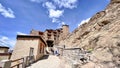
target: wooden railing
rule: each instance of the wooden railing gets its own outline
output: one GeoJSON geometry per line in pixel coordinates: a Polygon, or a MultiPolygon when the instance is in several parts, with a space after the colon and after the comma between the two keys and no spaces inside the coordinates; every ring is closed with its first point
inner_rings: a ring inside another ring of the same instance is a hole
{"type": "Polygon", "coordinates": [[[22,65],[22,68],[23,68],[24,64],[24,58],[19,58],[21,59],[12,60],[11,63],[14,63],[16,64],[10,67],[12,68],[16,67],[19,68],[20,68],[20,65],[22,65]],[[17,62],[19,62],[20,60],[20,63],[16,63],[17,62]]]}
{"type": "Polygon", "coordinates": [[[25,66],[29,66],[31,64],[35,61],[34,58],[34,56],[28,56],[26,57],[25,66]]]}
{"type": "Polygon", "coordinates": [[[11,61],[11,64],[16,64],[14,65],[13,65],[9,68],[26,68],[24,67],[28,66],[34,62],[34,60],[33,56],[28,56],[26,57],[14,60],[11,61]],[[17,63],[18,62],[20,63],[17,63]]]}

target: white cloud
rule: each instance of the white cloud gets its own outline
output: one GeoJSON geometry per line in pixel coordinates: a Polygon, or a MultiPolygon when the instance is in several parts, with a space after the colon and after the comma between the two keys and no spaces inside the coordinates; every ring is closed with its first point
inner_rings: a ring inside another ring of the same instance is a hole
{"type": "Polygon", "coordinates": [[[5,8],[0,2],[0,11],[1,15],[2,15],[7,18],[15,18],[14,12],[10,9],[11,8],[5,9],[5,8]]]}
{"type": "Polygon", "coordinates": [[[89,21],[91,19],[89,18],[86,19],[81,21],[78,25],[79,26],[89,21]]]}
{"type": "Polygon", "coordinates": [[[32,2],[41,2],[38,0],[29,0],[32,2]]]}
{"type": "Polygon", "coordinates": [[[65,10],[58,10],[50,9],[48,10],[49,12],[49,18],[51,18],[53,23],[59,23],[60,22],[59,17],[61,17],[63,15],[64,11],[65,10]]]}
{"type": "Polygon", "coordinates": [[[52,22],[55,23],[59,23],[60,22],[59,19],[56,18],[52,18],[52,22]]]}
{"type": "Polygon", "coordinates": [[[77,1],[78,0],[52,0],[61,8],[62,7],[72,9],[76,7],[77,7],[77,3],[76,5],[77,1]]]}
{"type": "Polygon", "coordinates": [[[46,0],[29,0],[32,2],[40,3],[46,0]]]}
{"type": "Polygon", "coordinates": [[[57,28],[61,28],[61,26],[67,24],[64,22],[62,22],[58,24],[57,28]]]}
{"type": "Polygon", "coordinates": [[[60,23],[63,25],[65,25],[65,22],[60,23]]]}
{"type": "Polygon", "coordinates": [[[59,10],[55,9],[58,7],[55,5],[55,3],[47,1],[48,2],[43,3],[43,7],[46,7],[48,10],[48,14],[49,18],[51,18],[53,23],[59,23],[60,22],[59,18],[63,15],[64,11],[65,10],[59,10]]]}
{"type": "Polygon", "coordinates": [[[62,22],[60,19],[61,16],[63,16],[64,10],[65,8],[72,9],[77,7],[77,4],[78,0],[31,0],[29,1],[34,2],[41,3],[42,1],[42,6],[46,8],[47,8],[48,12],[49,19],[50,18],[51,18],[53,23],[58,23],[62,22]]]}
{"type": "Polygon", "coordinates": [[[8,40],[8,37],[3,36],[2,39],[3,40],[8,40]]]}
{"type": "Polygon", "coordinates": [[[49,18],[51,18],[53,23],[59,23],[62,24],[60,23],[61,21],[59,18],[63,15],[64,11],[65,8],[72,9],[76,7],[77,7],[77,1],[79,0],[54,0],[48,1],[48,0],[44,2],[43,3],[43,7],[46,7],[48,10],[48,14],[49,18]]]}
{"type": "Polygon", "coordinates": [[[52,2],[46,2],[42,5],[48,8],[49,9],[56,9],[56,8],[55,4],[54,6],[52,2]]]}
{"type": "Polygon", "coordinates": [[[50,9],[49,12],[49,17],[52,18],[58,18],[63,15],[64,10],[58,10],[50,9]]]}
{"type": "Polygon", "coordinates": [[[19,35],[28,35],[26,33],[18,32],[16,33],[19,35]]]}
{"type": "Polygon", "coordinates": [[[0,36],[0,46],[7,46],[13,48],[13,46],[14,46],[16,41],[14,40],[12,40],[5,36],[0,36]]]}

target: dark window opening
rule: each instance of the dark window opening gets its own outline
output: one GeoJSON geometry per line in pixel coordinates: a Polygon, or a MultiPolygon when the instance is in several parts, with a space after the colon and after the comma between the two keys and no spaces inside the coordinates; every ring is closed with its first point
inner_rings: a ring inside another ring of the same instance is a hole
{"type": "Polygon", "coordinates": [[[56,38],[53,39],[56,40],[56,38]]]}
{"type": "Polygon", "coordinates": [[[100,23],[104,24],[102,25],[106,25],[111,22],[107,20],[104,21],[100,23]]]}
{"type": "Polygon", "coordinates": [[[47,43],[48,47],[53,47],[53,41],[49,40],[47,40],[47,43]]]}

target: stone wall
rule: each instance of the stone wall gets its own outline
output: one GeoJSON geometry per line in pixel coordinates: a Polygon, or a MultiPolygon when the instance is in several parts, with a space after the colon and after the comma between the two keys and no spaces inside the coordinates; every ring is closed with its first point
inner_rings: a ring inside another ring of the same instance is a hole
{"type": "Polygon", "coordinates": [[[80,53],[80,48],[67,48],[63,50],[63,57],[67,59],[76,60],[80,59],[78,57],[78,56],[80,53]]]}
{"type": "Polygon", "coordinates": [[[71,67],[75,68],[79,66],[83,63],[87,63],[90,59],[90,58],[89,54],[91,54],[86,52],[80,48],[64,48],[66,49],[62,48],[59,48],[59,52],[61,56],[61,58],[65,60],[65,62],[71,66],[71,67]],[[61,53],[61,51],[62,51],[62,52],[61,53]],[[81,60],[82,59],[84,60],[81,60]]]}
{"type": "Polygon", "coordinates": [[[80,61],[80,57],[81,49],[79,48],[64,48],[66,49],[62,48],[57,48],[59,49],[60,57],[64,59],[66,63],[67,62],[69,65],[73,66],[72,65],[77,62],[78,64],[80,61]]]}

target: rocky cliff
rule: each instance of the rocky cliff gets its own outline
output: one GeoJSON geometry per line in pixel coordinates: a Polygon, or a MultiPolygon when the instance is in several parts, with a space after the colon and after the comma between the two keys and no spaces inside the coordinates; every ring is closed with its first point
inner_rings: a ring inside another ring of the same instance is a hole
{"type": "MultiPolygon", "coordinates": [[[[60,41],[59,45],[66,45],[66,47],[78,47],[82,48],[86,50],[90,50],[92,51],[91,58],[91,62],[86,64],[88,65],[86,66],[91,65],[91,67],[89,68],[95,68],[93,67],[98,66],[101,68],[120,68],[120,0],[111,0],[110,4],[107,6],[105,10],[97,13],[90,19],[90,21],[85,23],[79,27],[74,30],[71,34],[67,36],[67,38],[61,41],[60,41]]],[[[88,68],[90,67],[85,67],[85,65],[84,64],[83,68],[88,68]]],[[[95,67],[97,68],[99,67],[95,67]]]]}

